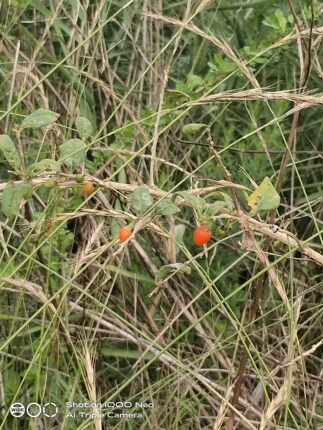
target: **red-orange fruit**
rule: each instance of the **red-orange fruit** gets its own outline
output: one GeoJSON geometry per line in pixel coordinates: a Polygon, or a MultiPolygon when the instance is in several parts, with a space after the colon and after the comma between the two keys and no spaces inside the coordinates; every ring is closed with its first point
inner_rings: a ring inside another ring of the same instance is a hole
{"type": "Polygon", "coordinates": [[[122,227],[119,231],[119,240],[122,242],[126,241],[131,235],[132,233],[132,229],[129,227],[122,227]]]}
{"type": "Polygon", "coordinates": [[[201,246],[209,242],[212,237],[212,233],[210,229],[205,225],[202,224],[194,230],[193,238],[195,244],[201,246]]]}
{"type": "Polygon", "coordinates": [[[88,195],[92,194],[94,192],[95,188],[92,182],[85,182],[83,185],[83,192],[88,195]]]}

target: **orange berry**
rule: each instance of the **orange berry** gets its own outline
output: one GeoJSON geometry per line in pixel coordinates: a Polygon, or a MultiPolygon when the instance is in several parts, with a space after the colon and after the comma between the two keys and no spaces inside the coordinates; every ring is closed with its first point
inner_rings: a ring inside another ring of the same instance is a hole
{"type": "Polygon", "coordinates": [[[83,187],[83,192],[88,195],[92,194],[94,192],[95,188],[92,182],[84,182],[83,187]]]}
{"type": "Polygon", "coordinates": [[[132,229],[129,227],[122,227],[119,231],[119,240],[122,242],[126,241],[131,235],[132,233],[132,229]]]}
{"type": "Polygon", "coordinates": [[[206,244],[212,237],[212,233],[211,231],[206,225],[202,224],[194,230],[193,238],[195,244],[200,246],[206,244]]]}

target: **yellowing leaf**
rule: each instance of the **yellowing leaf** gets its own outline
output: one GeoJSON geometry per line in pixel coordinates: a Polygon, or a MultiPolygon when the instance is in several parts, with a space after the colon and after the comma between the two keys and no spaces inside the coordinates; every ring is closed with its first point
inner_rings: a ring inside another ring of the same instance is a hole
{"type": "Polygon", "coordinates": [[[255,190],[253,193],[248,196],[248,204],[254,214],[260,211],[267,211],[275,209],[279,207],[280,203],[280,197],[273,185],[267,176],[262,182],[255,190]]]}

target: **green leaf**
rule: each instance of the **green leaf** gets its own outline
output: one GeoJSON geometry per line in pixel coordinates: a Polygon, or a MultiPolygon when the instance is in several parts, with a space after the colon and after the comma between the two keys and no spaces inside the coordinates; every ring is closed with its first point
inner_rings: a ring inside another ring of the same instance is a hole
{"type": "Polygon", "coordinates": [[[193,194],[187,191],[182,191],[184,192],[178,192],[178,193],[184,200],[187,204],[198,210],[204,208],[206,204],[204,200],[200,197],[193,194]]]}
{"type": "Polygon", "coordinates": [[[8,368],[4,369],[3,376],[4,381],[3,381],[5,385],[8,398],[14,398],[19,387],[20,381],[20,377],[19,373],[12,368],[6,367],[8,368]]]}
{"type": "Polygon", "coordinates": [[[277,9],[274,14],[269,16],[263,21],[264,25],[265,25],[274,29],[282,34],[285,33],[287,27],[288,21],[281,9],[277,9]]]}
{"type": "Polygon", "coordinates": [[[22,183],[18,184],[8,184],[5,188],[2,194],[1,207],[2,211],[8,218],[16,216],[19,210],[22,201],[31,197],[33,192],[31,184],[27,183],[22,183]]]}
{"type": "Polygon", "coordinates": [[[215,54],[214,57],[214,66],[211,62],[211,67],[215,68],[218,72],[228,74],[234,71],[237,67],[231,60],[226,57],[223,57],[219,54],[215,54]]]}
{"type": "Polygon", "coordinates": [[[165,216],[169,216],[174,215],[174,214],[179,212],[181,210],[169,199],[162,199],[158,204],[156,209],[159,215],[165,216]]]}
{"type": "Polygon", "coordinates": [[[221,193],[224,199],[226,206],[226,207],[229,211],[233,211],[235,206],[232,198],[226,193],[221,193]]]}
{"type": "Polygon", "coordinates": [[[0,279],[5,277],[9,277],[14,276],[17,270],[17,267],[15,263],[10,260],[2,260],[0,264],[0,279]]]}
{"type": "Polygon", "coordinates": [[[175,243],[176,249],[176,254],[178,253],[180,249],[184,242],[184,236],[186,228],[187,227],[183,224],[179,224],[175,226],[175,239],[176,245],[175,243]]]}
{"type": "Polygon", "coordinates": [[[59,115],[59,114],[56,113],[42,108],[35,111],[26,117],[22,122],[22,128],[38,128],[45,127],[53,123],[58,119],[59,115]]]}
{"type": "Polygon", "coordinates": [[[123,348],[111,347],[104,347],[100,349],[100,353],[105,357],[114,357],[132,360],[143,359],[147,361],[153,358],[154,356],[151,352],[145,353],[144,357],[142,357],[144,352],[140,351],[127,349],[123,348]]]}
{"type": "Polygon", "coordinates": [[[55,173],[59,171],[61,166],[60,162],[57,161],[52,159],[43,159],[42,161],[36,162],[29,166],[28,171],[29,174],[33,176],[34,175],[48,173],[55,173]]]}
{"type": "Polygon", "coordinates": [[[190,100],[190,96],[188,95],[184,92],[177,90],[166,89],[166,105],[173,106],[178,106],[185,103],[190,100]]]}
{"type": "Polygon", "coordinates": [[[165,265],[160,268],[156,273],[155,275],[155,279],[156,283],[160,283],[165,281],[169,276],[176,273],[177,274],[190,274],[191,272],[191,268],[184,263],[172,263],[174,264],[165,265]]]}
{"type": "Polygon", "coordinates": [[[121,168],[120,172],[119,170],[118,178],[118,182],[121,183],[127,183],[127,176],[126,172],[124,168],[121,168]]]}
{"type": "Polygon", "coordinates": [[[210,217],[214,216],[221,212],[223,212],[223,210],[227,210],[231,213],[234,209],[234,203],[232,199],[227,193],[217,191],[211,194],[217,198],[217,200],[212,203],[208,204],[207,205],[205,209],[205,214],[210,217]]]}
{"type": "Polygon", "coordinates": [[[115,144],[119,145],[119,148],[126,148],[130,146],[133,142],[135,138],[137,131],[135,125],[131,123],[125,123],[122,128],[116,130],[115,134],[116,136],[116,140],[115,144]]]}
{"type": "Polygon", "coordinates": [[[86,139],[91,136],[92,136],[94,131],[92,123],[85,117],[81,116],[76,119],[75,123],[79,134],[82,139],[86,139]]]}
{"type": "Polygon", "coordinates": [[[138,213],[142,213],[146,211],[153,203],[153,199],[150,193],[148,188],[146,186],[142,186],[138,188],[132,193],[130,200],[130,203],[131,207],[137,211],[138,213]]]}
{"type": "Polygon", "coordinates": [[[177,244],[183,243],[184,239],[184,235],[186,228],[187,227],[183,224],[179,224],[175,226],[175,239],[177,244]]]}
{"type": "Polygon", "coordinates": [[[199,76],[192,73],[190,73],[187,77],[186,84],[189,90],[192,91],[201,90],[199,89],[203,88],[204,82],[203,78],[199,76]]]}
{"type": "Polygon", "coordinates": [[[191,139],[200,135],[203,129],[207,128],[207,125],[203,123],[191,123],[183,126],[182,131],[183,136],[191,139]]]}
{"type": "Polygon", "coordinates": [[[19,170],[20,164],[20,158],[17,150],[14,143],[8,135],[0,135],[0,150],[3,154],[7,161],[10,165],[15,171],[19,170]]]}
{"type": "Polygon", "coordinates": [[[118,237],[119,231],[121,227],[121,225],[114,217],[111,221],[111,231],[112,239],[116,240],[118,237]]]}
{"type": "Polygon", "coordinates": [[[273,185],[267,176],[262,182],[255,190],[253,193],[248,196],[248,204],[251,208],[253,215],[260,211],[267,211],[275,209],[279,207],[280,203],[280,197],[273,185]]]}
{"type": "Polygon", "coordinates": [[[210,204],[208,204],[205,209],[205,216],[210,217],[214,216],[221,212],[225,209],[227,209],[227,205],[226,202],[220,200],[210,204]]]}
{"type": "Polygon", "coordinates": [[[277,22],[282,33],[286,32],[287,20],[284,14],[281,9],[277,9],[275,13],[275,16],[277,20],[277,22]]]}
{"type": "Polygon", "coordinates": [[[79,108],[80,116],[88,118],[93,126],[94,130],[98,129],[97,128],[97,118],[95,112],[92,108],[95,105],[93,92],[87,86],[87,88],[80,100],[79,108]]]}
{"type": "Polygon", "coordinates": [[[65,163],[68,167],[75,168],[79,167],[85,162],[86,148],[86,144],[82,140],[78,139],[70,139],[64,143],[59,147],[60,153],[60,160],[65,163]]]}
{"type": "Polygon", "coordinates": [[[112,277],[109,272],[116,273],[120,276],[130,279],[133,279],[137,281],[142,281],[146,283],[153,284],[154,284],[154,280],[148,276],[142,273],[138,267],[138,271],[135,270],[137,269],[133,266],[134,271],[131,271],[120,268],[120,266],[115,266],[108,264],[105,267],[105,272],[108,277],[112,278],[112,277]]]}

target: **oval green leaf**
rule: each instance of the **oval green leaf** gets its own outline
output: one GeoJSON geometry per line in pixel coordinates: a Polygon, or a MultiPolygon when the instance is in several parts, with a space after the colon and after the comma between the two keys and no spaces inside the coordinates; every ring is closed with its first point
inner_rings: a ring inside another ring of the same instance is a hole
{"type": "Polygon", "coordinates": [[[60,161],[64,162],[67,166],[72,168],[76,168],[80,166],[85,162],[86,150],[86,144],[82,140],[78,139],[70,139],[64,143],[59,147],[60,155],[60,161]]]}
{"type": "Polygon", "coordinates": [[[178,192],[178,195],[184,199],[185,203],[189,205],[198,210],[200,210],[204,208],[206,204],[206,202],[202,198],[191,193],[187,191],[182,191],[184,192],[178,192]]]}
{"type": "Polygon", "coordinates": [[[145,186],[141,186],[134,191],[131,196],[130,201],[131,206],[136,212],[141,213],[145,212],[153,203],[153,199],[148,188],[145,186]]]}
{"type": "Polygon", "coordinates": [[[3,154],[5,158],[10,165],[15,171],[19,170],[21,164],[19,155],[14,143],[8,135],[0,135],[0,150],[3,154]]]}
{"type": "Polygon", "coordinates": [[[31,184],[27,183],[22,183],[18,184],[8,184],[5,188],[2,194],[1,205],[2,212],[9,218],[16,216],[19,210],[22,201],[31,197],[33,192],[31,184]]]}
{"type": "Polygon", "coordinates": [[[93,135],[93,131],[94,131],[92,124],[88,118],[81,116],[76,119],[75,124],[78,132],[81,138],[82,139],[86,139],[93,135]]]}
{"type": "Polygon", "coordinates": [[[59,171],[61,166],[60,162],[57,161],[52,159],[43,159],[42,161],[36,162],[29,166],[28,171],[29,174],[33,176],[33,175],[49,173],[55,173],[59,171]]]}
{"type": "Polygon", "coordinates": [[[35,111],[26,117],[22,122],[22,128],[38,128],[45,127],[53,123],[58,119],[59,115],[59,114],[56,113],[49,110],[43,109],[42,108],[35,111]]]}
{"type": "Polygon", "coordinates": [[[162,199],[158,204],[156,208],[156,210],[159,215],[166,216],[170,216],[175,214],[179,212],[181,210],[169,199],[162,199]]]}
{"type": "Polygon", "coordinates": [[[207,128],[207,125],[203,123],[191,123],[183,126],[182,131],[183,136],[190,139],[194,138],[199,136],[204,129],[207,128]]]}

